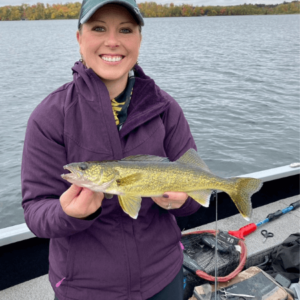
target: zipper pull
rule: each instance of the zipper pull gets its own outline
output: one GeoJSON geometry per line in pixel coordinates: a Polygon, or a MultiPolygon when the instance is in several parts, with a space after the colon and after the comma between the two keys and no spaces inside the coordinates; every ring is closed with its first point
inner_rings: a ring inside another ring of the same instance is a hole
{"type": "Polygon", "coordinates": [[[61,286],[59,285],[63,284],[61,283],[67,278],[65,277],[57,283],[56,282],[56,286],[57,288],[61,286]]]}

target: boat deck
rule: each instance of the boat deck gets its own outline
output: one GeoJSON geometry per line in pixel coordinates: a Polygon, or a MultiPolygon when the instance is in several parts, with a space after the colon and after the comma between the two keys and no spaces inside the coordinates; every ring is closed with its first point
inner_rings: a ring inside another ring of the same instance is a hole
{"type": "MultiPolygon", "coordinates": [[[[248,260],[247,265],[251,264],[251,259],[281,244],[289,235],[300,231],[300,207],[294,211],[288,213],[271,222],[260,226],[257,230],[246,237],[246,242],[248,253],[248,260]],[[263,228],[275,234],[273,238],[268,238],[266,242],[262,243],[264,239],[260,232],[263,228]]],[[[0,299],[7,300],[54,300],[54,293],[48,281],[48,274],[1,291],[0,292],[0,299]]],[[[251,221],[251,223],[256,223],[264,220],[269,213],[273,213],[278,210],[281,210],[287,207],[292,203],[300,199],[300,195],[288,198],[254,209],[251,221]]],[[[218,229],[226,231],[231,230],[236,230],[248,224],[239,214],[218,221],[218,229]]],[[[182,232],[185,233],[197,230],[215,229],[216,225],[214,222],[182,232]]]]}

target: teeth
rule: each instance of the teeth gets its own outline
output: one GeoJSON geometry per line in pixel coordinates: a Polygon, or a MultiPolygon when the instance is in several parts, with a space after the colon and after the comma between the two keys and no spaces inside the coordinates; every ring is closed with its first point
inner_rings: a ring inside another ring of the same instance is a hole
{"type": "Polygon", "coordinates": [[[114,62],[122,60],[122,56],[111,56],[113,57],[109,56],[101,56],[102,59],[109,62],[114,62]]]}

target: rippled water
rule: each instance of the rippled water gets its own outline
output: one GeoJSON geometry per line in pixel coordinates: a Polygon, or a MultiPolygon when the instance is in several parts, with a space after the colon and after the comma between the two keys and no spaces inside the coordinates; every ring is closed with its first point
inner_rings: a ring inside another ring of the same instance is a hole
{"type": "MultiPolygon", "coordinates": [[[[247,16],[184,18],[168,18],[146,19],[143,31],[143,39],[139,62],[147,74],[156,80],[157,84],[173,96],[181,105],[192,130],[199,152],[212,171],[221,176],[234,176],[286,165],[300,160],[299,132],[300,109],[299,105],[300,91],[299,81],[300,75],[300,44],[299,15],[282,15],[278,16],[247,16]]],[[[77,25],[77,20],[0,22],[0,59],[1,63],[0,82],[0,165],[1,173],[0,194],[0,228],[25,222],[21,205],[20,173],[21,156],[26,125],[29,115],[39,102],[55,89],[72,79],[71,67],[79,57],[79,51],[75,37],[77,25]]]]}

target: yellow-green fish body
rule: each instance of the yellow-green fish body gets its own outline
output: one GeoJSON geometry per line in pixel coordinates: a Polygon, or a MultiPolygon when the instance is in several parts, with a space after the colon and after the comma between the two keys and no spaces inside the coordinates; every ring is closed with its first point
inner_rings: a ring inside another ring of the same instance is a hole
{"type": "Polygon", "coordinates": [[[165,158],[146,155],[131,156],[119,161],[89,162],[77,163],[73,163],[63,167],[73,173],[63,174],[62,177],[72,183],[95,191],[118,195],[119,201],[123,210],[133,218],[137,218],[141,203],[141,197],[158,197],[163,195],[166,191],[179,192],[184,192],[202,205],[208,207],[212,190],[221,190],[227,193],[232,199],[240,212],[245,219],[250,220],[252,209],[250,198],[252,194],[259,190],[262,185],[260,180],[252,178],[233,178],[225,179],[217,176],[211,173],[207,166],[198,155],[194,149],[190,149],[180,158],[175,162],[170,162],[165,158]]]}

